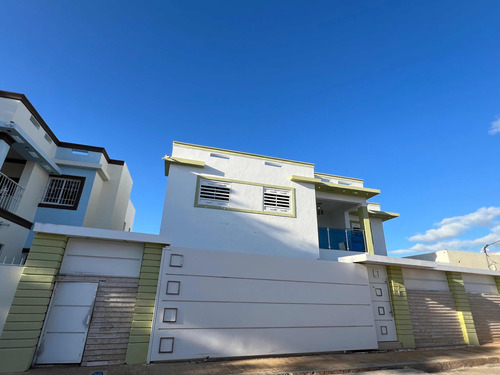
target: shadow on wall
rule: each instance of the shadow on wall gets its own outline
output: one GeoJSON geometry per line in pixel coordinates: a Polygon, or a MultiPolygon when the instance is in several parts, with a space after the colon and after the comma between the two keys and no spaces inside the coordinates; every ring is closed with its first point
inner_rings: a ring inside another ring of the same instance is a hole
{"type": "Polygon", "coordinates": [[[474,293],[467,293],[475,326],[479,341],[481,345],[491,343],[500,343],[500,294],[474,293]]]}
{"type": "Polygon", "coordinates": [[[1,288],[0,297],[0,335],[8,315],[10,307],[16,291],[24,266],[14,265],[6,265],[0,264],[0,284],[1,288]]]}

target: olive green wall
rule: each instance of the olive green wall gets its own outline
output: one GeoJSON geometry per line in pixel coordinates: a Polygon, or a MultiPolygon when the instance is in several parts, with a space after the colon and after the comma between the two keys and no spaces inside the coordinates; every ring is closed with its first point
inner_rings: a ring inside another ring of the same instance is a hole
{"type": "Polygon", "coordinates": [[[61,235],[45,234],[37,233],[35,237],[29,254],[0,339],[0,372],[15,372],[28,370],[31,365],[55,283],[55,276],[59,270],[67,242],[67,237],[61,235]]]}

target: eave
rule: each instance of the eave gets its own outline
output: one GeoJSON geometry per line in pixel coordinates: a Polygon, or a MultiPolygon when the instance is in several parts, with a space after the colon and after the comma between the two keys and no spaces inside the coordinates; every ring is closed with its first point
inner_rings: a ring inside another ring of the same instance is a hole
{"type": "Polygon", "coordinates": [[[289,177],[291,181],[301,183],[310,183],[314,184],[317,191],[339,194],[360,197],[368,199],[378,194],[380,194],[380,190],[348,185],[337,184],[328,182],[324,182],[318,178],[306,177],[293,175],[289,177]]]}
{"type": "Polygon", "coordinates": [[[168,155],[166,155],[162,158],[165,162],[165,176],[169,175],[170,166],[173,165],[177,165],[201,168],[201,169],[205,167],[205,162],[201,161],[194,160],[175,157],[172,157],[168,155]]]}

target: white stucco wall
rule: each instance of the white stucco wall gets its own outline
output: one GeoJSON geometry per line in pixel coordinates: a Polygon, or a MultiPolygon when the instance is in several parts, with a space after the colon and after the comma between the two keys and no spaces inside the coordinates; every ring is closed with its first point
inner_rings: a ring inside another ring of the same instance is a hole
{"type": "MultiPolygon", "coordinates": [[[[29,221],[33,221],[38,205],[41,200],[43,194],[48,180],[48,173],[37,163],[28,160],[25,166],[22,173],[19,184],[25,188],[22,199],[16,212],[17,215],[29,221]]],[[[0,243],[5,244],[0,255],[0,262],[6,259],[7,262],[20,263],[22,256],[21,252],[25,245],[29,230],[16,224],[2,220],[9,226],[0,226],[0,243]]]]}
{"type": "Polygon", "coordinates": [[[374,218],[370,218],[371,227],[374,247],[374,253],[378,255],[387,255],[386,243],[384,234],[383,223],[381,219],[374,218]]]}
{"type": "Polygon", "coordinates": [[[0,264],[0,284],[1,288],[0,297],[0,336],[4,325],[8,315],[9,310],[15,294],[17,287],[19,281],[24,267],[22,266],[4,265],[0,264]]]}
{"type": "Polygon", "coordinates": [[[4,98],[0,98],[0,121],[10,122],[11,121],[15,122],[31,139],[38,147],[50,157],[53,157],[57,148],[54,142],[50,142],[45,139],[45,135],[46,133],[41,126],[38,128],[30,121],[31,113],[19,100],[4,98]]]}
{"type": "Polygon", "coordinates": [[[189,148],[174,145],[173,157],[204,161],[207,165],[202,169],[191,167],[172,165],[169,174],[160,234],[171,237],[173,245],[185,247],[296,257],[303,257],[315,259],[319,258],[315,190],[312,184],[295,183],[289,180],[291,175],[313,177],[313,166],[272,161],[281,165],[281,167],[265,165],[265,160],[248,156],[230,154],[228,159],[209,156],[211,152],[207,150],[189,148]],[[205,208],[194,207],[198,174],[235,180],[294,188],[296,204],[296,217],[287,217],[205,208]]]}
{"type": "Polygon", "coordinates": [[[112,164],[107,164],[106,170],[109,176],[109,181],[104,181],[101,176],[96,175],[83,226],[117,230],[123,230],[125,222],[127,228],[132,227],[135,211],[131,205],[130,198],[133,182],[126,164],[122,165],[112,164]]]}

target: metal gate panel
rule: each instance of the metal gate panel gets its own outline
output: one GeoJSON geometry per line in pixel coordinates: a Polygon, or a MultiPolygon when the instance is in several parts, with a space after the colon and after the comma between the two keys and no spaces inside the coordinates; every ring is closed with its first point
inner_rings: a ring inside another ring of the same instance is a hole
{"type": "Polygon", "coordinates": [[[470,302],[471,310],[480,344],[492,343],[496,343],[500,342],[500,294],[472,293],[468,293],[468,297],[470,302]]]}
{"type": "Polygon", "coordinates": [[[49,309],[46,322],[37,352],[36,361],[37,364],[73,363],[80,363],[81,361],[90,321],[98,283],[68,282],[57,282],[49,309]]]}
{"type": "Polygon", "coordinates": [[[411,317],[415,341],[417,347],[445,346],[452,345],[464,345],[464,340],[462,330],[458,317],[454,300],[451,292],[424,290],[407,290],[407,294],[411,317]]]}
{"type": "Polygon", "coordinates": [[[363,266],[326,261],[190,249],[172,248],[163,252],[149,357],[153,361],[160,361],[195,358],[243,356],[364,349],[377,349],[377,339],[366,270],[363,266]]]}

